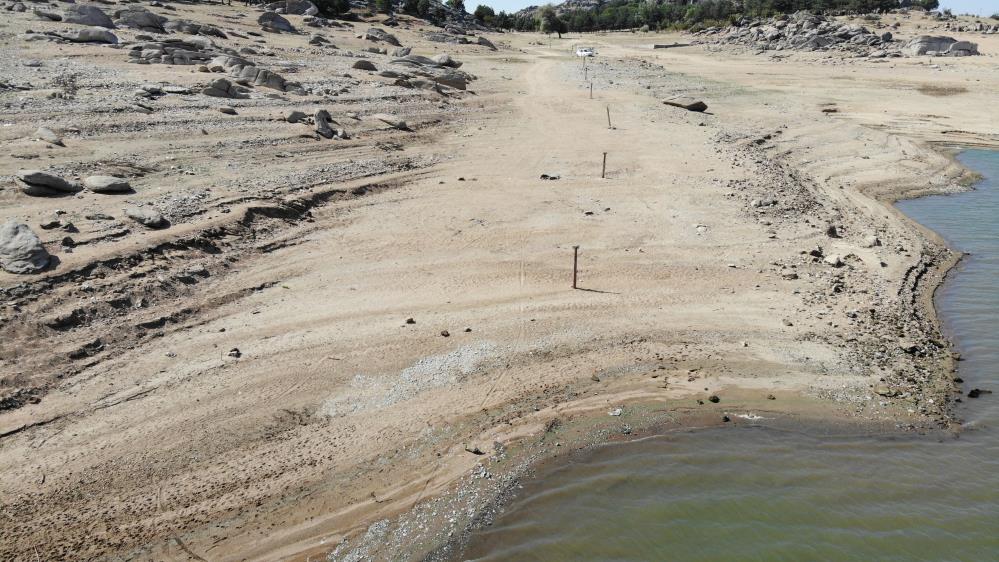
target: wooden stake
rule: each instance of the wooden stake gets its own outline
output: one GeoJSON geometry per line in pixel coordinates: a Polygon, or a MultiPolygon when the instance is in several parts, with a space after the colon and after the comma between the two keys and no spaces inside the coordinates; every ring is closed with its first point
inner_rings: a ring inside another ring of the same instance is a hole
{"type": "Polygon", "coordinates": [[[592,99],[593,87],[592,81],[591,83],[590,81],[589,88],[589,98],[592,99]]]}
{"type": "Polygon", "coordinates": [[[607,117],[608,127],[609,129],[612,128],[609,106],[606,106],[607,117]]]}
{"type": "Polygon", "coordinates": [[[603,161],[601,179],[605,178],[607,152],[603,152],[603,161]]]}
{"type": "Polygon", "coordinates": [[[578,264],[578,252],[579,246],[574,244],[573,249],[574,249],[573,268],[573,275],[572,288],[577,290],[578,264]]]}

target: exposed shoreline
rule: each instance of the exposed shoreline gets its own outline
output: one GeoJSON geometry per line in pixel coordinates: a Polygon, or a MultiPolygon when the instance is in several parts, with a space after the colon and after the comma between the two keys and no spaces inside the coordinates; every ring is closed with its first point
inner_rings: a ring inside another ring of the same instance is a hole
{"type": "MultiPolygon", "coordinates": [[[[10,342],[3,363],[17,368],[3,388],[24,388],[0,414],[0,486],[12,490],[7,507],[21,519],[3,553],[16,556],[46,537],[46,555],[184,557],[193,552],[210,559],[450,559],[473,527],[489,520],[524,475],[568,452],[672,430],[749,423],[738,415],[761,414],[816,428],[848,428],[877,434],[959,432],[952,407],[954,360],[933,306],[933,296],[961,256],[890,204],[902,197],[957,191],[969,174],[943,147],[943,128],[966,131],[987,119],[962,106],[943,117],[909,85],[943,75],[905,59],[892,74],[873,63],[843,59],[774,61],[694,50],[655,52],[640,46],[651,38],[624,33],[597,37],[601,53],[590,70],[598,99],[590,101],[570,50],[538,47],[530,34],[504,35],[500,52],[465,45],[451,52],[478,76],[473,92],[441,98],[408,93],[369,75],[348,81],[354,97],[313,99],[343,112],[386,108],[408,115],[412,131],[389,130],[360,114],[351,140],[324,146],[269,114],[302,103],[293,98],[253,100],[231,123],[185,101],[165,102],[157,121],[128,114],[108,145],[89,124],[56,164],[86,169],[110,150],[138,150],[158,164],[138,180],[140,200],[158,185],[178,185],[176,224],[163,231],[85,231],[78,251],[62,254],[60,268],[29,280],[0,276],[12,306],[1,327],[10,342]],[[660,100],[679,93],[706,97],[710,113],[697,114],[663,106],[660,100]],[[565,258],[581,244],[583,292],[567,289],[565,258]],[[200,137],[170,130],[179,122],[213,128],[200,137]],[[870,107],[904,85],[898,109],[870,107]],[[607,179],[593,172],[603,150],[611,152],[607,179]],[[219,184],[203,190],[201,174],[219,184]],[[884,74],[903,85],[874,82],[884,74]]],[[[981,61],[954,62],[946,80],[985,79],[968,87],[969,99],[987,98],[999,78],[981,61]]],[[[7,212],[38,221],[52,205],[6,191],[7,212]]],[[[34,127],[35,110],[18,113],[5,141],[15,151],[38,150],[19,135],[34,127]]],[[[324,53],[317,80],[345,69],[353,57],[324,53]]],[[[301,57],[300,36],[268,39],[283,57],[301,57]]],[[[397,32],[420,50],[437,49],[410,27],[397,32]]],[[[95,200],[66,198],[59,203],[81,216],[95,200]]],[[[90,49],[73,47],[86,63],[103,60],[90,49]]],[[[115,62],[116,77],[147,72],[115,62]]],[[[187,17],[212,18],[207,7],[193,6],[187,17]]],[[[364,47],[345,29],[341,46],[364,47]]]]}

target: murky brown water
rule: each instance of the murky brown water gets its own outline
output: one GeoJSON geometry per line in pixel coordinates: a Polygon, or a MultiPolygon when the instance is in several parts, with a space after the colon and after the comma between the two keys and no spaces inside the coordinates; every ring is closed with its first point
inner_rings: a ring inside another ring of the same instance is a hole
{"type": "MultiPolygon", "coordinates": [[[[463,559],[563,561],[594,560],[858,560],[999,560],[999,393],[967,401],[961,413],[973,428],[958,439],[833,437],[765,428],[739,427],[672,434],[643,441],[603,446],[571,464],[544,469],[537,480],[528,483],[493,526],[476,533],[463,559]]],[[[937,306],[948,330],[966,359],[959,366],[967,385],[999,390],[999,152],[968,150],[958,159],[987,177],[974,192],[901,202],[902,211],[944,236],[955,247],[972,254],[938,293],[937,306]]]]}

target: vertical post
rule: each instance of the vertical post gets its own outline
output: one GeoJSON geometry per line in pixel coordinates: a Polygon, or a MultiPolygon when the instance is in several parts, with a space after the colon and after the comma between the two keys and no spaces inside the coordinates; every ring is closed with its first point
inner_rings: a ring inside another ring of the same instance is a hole
{"type": "Polygon", "coordinates": [[[589,98],[592,99],[593,85],[592,80],[589,85],[589,98]]]}
{"type": "Polygon", "coordinates": [[[573,275],[572,288],[577,290],[578,264],[578,252],[579,246],[574,244],[573,249],[574,249],[573,268],[573,275]]]}
{"type": "Polygon", "coordinates": [[[603,152],[603,161],[601,177],[602,179],[605,178],[607,152],[603,152]]]}
{"type": "Polygon", "coordinates": [[[607,106],[606,107],[607,117],[608,127],[609,129],[612,128],[611,120],[610,115],[609,105],[607,106]]]}

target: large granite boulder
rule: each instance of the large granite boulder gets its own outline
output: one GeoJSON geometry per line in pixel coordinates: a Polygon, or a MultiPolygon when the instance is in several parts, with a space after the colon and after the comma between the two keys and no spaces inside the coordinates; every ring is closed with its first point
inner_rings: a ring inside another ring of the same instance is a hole
{"type": "Polygon", "coordinates": [[[47,267],[50,261],[50,257],[37,235],[26,224],[9,221],[0,226],[0,267],[6,271],[17,274],[35,273],[47,267]]]}
{"type": "Polygon", "coordinates": [[[78,193],[82,188],[77,184],[50,173],[39,170],[19,170],[16,175],[17,179],[21,181],[23,185],[22,189],[26,194],[34,196],[54,196],[78,193]]]}
{"type": "Polygon", "coordinates": [[[365,33],[365,38],[368,40],[388,43],[397,47],[401,47],[401,44],[395,36],[384,31],[384,30],[377,28],[371,28],[365,33]]]}
{"type": "Polygon", "coordinates": [[[164,33],[167,18],[154,13],[144,8],[136,6],[131,6],[114,12],[115,22],[120,26],[128,27],[156,33],[164,33]]]}
{"type": "Polygon", "coordinates": [[[274,12],[263,12],[258,18],[258,24],[265,30],[275,32],[295,32],[294,26],[285,18],[274,12]]]}
{"type": "Polygon", "coordinates": [[[71,31],[63,32],[58,36],[70,41],[80,43],[95,43],[118,44],[118,37],[109,30],[101,28],[87,28],[71,31]]]}
{"type": "Polygon", "coordinates": [[[77,4],[72,4],[63,11],[62,20],[67,23],[107,28],[113,28],[114,24],[109,16],[96,6],[77,4]]]}
{"type": "Polygon", "coordinates": [[[977,44],[966,41],[959,41],[951,37],[943,36],[934,36],[924,35],[912,39],[906,43],[902,50],[903,53],[910,56],[930,55],[943,56],[962,56],[979,55],[977,44]]]}

